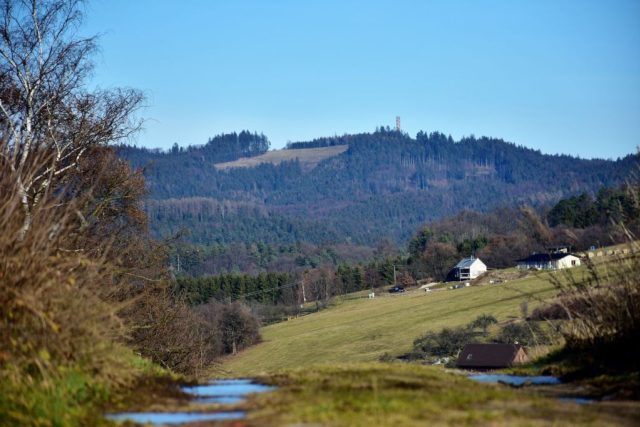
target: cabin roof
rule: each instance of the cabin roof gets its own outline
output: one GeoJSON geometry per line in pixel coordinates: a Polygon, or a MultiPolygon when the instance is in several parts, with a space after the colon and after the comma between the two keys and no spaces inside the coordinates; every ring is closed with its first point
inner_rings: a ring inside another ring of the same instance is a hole
{"type": "Polygon", "coordinates": [[[457,366],[471,368],[498,368],[509,367],[513,364],[517,354],[523,348],[519,345],[515,344],[467,344],[463,349],[457,361],[457,366]]]}
{"type": "Polygon", "coordinates": [[[474,263],[478,261],[481,262],[479,258],[469,257],[471,258],[465,258],[460,261],[454,268],[470,268],[474,263]]]}

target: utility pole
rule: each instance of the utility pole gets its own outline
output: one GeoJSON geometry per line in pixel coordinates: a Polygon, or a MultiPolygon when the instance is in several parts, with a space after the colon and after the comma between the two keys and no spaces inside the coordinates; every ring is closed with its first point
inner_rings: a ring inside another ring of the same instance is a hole
{"type": "Polygon", "coordinates": [[[302,283],[302,292],[303,302],[302,307],[306,302],[305,285],[305,281],[303,276],[302,283]]]}
{"type": "Polygon", "coordinates": [[[393,264],[393,285],[395,286],[397,285],[396,276],[396,266],[397,265],[393,264]]]}

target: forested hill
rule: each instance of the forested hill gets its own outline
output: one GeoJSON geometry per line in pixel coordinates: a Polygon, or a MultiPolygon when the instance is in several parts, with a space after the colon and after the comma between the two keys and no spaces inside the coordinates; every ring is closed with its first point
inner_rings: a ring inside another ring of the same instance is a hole
{"type": "Polygon", "coordinates": [[[245,130],[239,133],[222,134],[211,138],[203,145],[181,147],[176,143],[169,151],[165,152],[158,149],[149,149],[123,145],[118,147],[119,154],[125,158],[135,167],[143,167],[156,162],[162,164],[166,162],[188,162],[192,160],[196,162],[212,164],[232,161],[244,157],[252,157],[268,152],[270,145],[269,140],[262,134],[252,133],[245,130]]]}
{"type": "Polygon", "coordinates": [[[405,242],[421,223],[466,209],[484,211],[499,205],[523,203],[534,205],[552,203],[564,197],[584,192],[595,194],[602,186],[614,186],[624,181],[638,162],[638,155],[632,155],[616,160],[586,160],[564,155],[548,155],[498,139],[467,137],[457,141],[443,134],[419,132],[414,138],[397,131],[382,129],[372,132],[290,144],[295,149],[348,145],[347,150],[310,168],[302,168],[299,160],[224,170],[216,170],[215,164],[243,157],[261,154],[267,150],[268,142],[264,136],[244,131],[239,134],[222,135],[212,139],[203,147],[174,148],[167,153],[123,146],[119,150],[121,156],[130,160],[137,167],[144,166],[152,197],[147,207],[154,231],[163,236],[185,227],[191,230],[190,240],[201,244],[260,241],[277,244],[290,243],[301,240],[313,243],[348,242],[372,245],[384,238],[405,242]]]}

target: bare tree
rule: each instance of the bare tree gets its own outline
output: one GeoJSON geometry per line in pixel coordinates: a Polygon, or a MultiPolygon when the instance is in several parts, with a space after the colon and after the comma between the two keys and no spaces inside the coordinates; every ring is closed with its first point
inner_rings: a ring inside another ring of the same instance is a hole
{"type": "Polygon", "coordinates": [[[81,0],[0,0],[0,159],[2,170],[10,171],[16,182],[16,188],[20,195],[24,217],[23,226],[19,233],[23,236],[30,229],[33,207],[39,203],[43,196],[62,185],[89,148],[126,138],[140,128],[140,122],[131,118],[143,100],[140,92],[129,89],[90,92],[84,84],[92,68],[91,57],[96,48],[95,37],[80,37],[77,32],[82,21],[81,0]]]}

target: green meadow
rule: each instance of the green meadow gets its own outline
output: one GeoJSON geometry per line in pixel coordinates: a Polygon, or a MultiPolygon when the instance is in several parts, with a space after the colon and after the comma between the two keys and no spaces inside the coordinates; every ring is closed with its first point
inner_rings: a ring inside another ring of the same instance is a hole
{"type": "Polygon", "coordinates": [[[548,273],[541,273],[522,278],[496,284],[487,284],[452,290],[446,289],[431,291],[415,290],[396,295],[380,294],[373,299],[368,299],[366,293],[356,294],[336,301],[333,306],[323,311],[262,328],[263,342],[225,361],[221,367],[225,375],[240,376],[253,375],[285,368],[307,367],[318,364],[342,364],[377,361],[385,353],[396,356],[410,350],[414,339],[428,331],[437,331],[444,327],[461,326],[471,321],[481,314],[492,314],[500,323],[521,317],[521,304],[526,301],[530,311],[543,300],[554,296],[558,292],[549,281],[548,273]]]}

